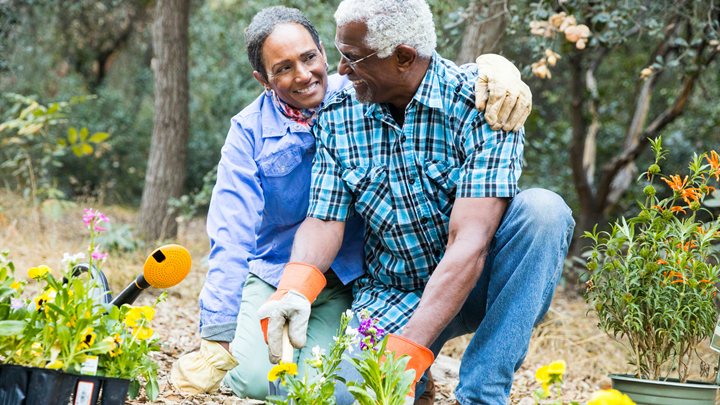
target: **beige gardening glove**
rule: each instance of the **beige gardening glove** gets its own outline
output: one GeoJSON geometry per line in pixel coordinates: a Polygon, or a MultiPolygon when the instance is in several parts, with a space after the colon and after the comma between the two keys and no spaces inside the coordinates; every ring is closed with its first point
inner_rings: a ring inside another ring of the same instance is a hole
{"type": "Polygon", "coordinates": [[[523,126],[532,109],[532,94],[529,87],[522,81],[520,72],[510,61],[500,55],[492,54],[486,54],[478,57],[476,61],[478,69],[478,79],[475,87],[476,97],[476,106],[479,111],[485,110],[485,119],[492,129],[516,132],[523,126]]]}
{"type": "Polygon", "coordinates": [[[311,311],[311,305],[326,285],[326,280],[322,272],[313,265],[297,262],[291,262],[286,265],[277,289],[260,308],[257,312],[268,348],[268,355],[270,363],[277,364],[283,357],[283,330],[287,322],[289,339],[293,347],[300,349],[305,347],[308,323],[311,311]]]}
{"type": "Polygon", "coordinates": [[[214,393],[218,389],[221,382],[226,373],[236,367],[238,363],[232,355],[223,347],[219,343],[203,339],[201,343],[201,347],[199,351],[187,354],[179,358],[172,367],[170,379],[173,386],[178,390],[185,394],[214,393]]]}

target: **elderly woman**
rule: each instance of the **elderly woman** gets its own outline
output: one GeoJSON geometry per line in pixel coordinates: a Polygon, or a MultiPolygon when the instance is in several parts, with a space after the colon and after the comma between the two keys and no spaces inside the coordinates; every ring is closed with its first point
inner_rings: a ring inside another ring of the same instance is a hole
{"type": "MultiPolygon", "coordinates": [[[[327,75],[327,57],[316,30],[299,10],[278,6],[263,10],[254,17],[246,32],[246,45],[249,59],[255,71],[253,76],[265,87],[265,92],[231,120],[231,127],[224,146],[208,215],[207,228],[211,243],[208,275],[200,296],[200,329],[202,341],[200,350],[181,357],[173,366],[171,380],[174,386],[185,393],[214,392],[223,378],[237,396],[264,399],[268,393],[267,375],[272,366],[268,359],[267,348],[256,311],[275,291],[289,257],[295,232],[305,218],[309,201],[311,166],[315,153],[315,141],[311,131],[320,109],[336,92],[352,83],[339,74],[327,75]],[[233,355],[229,351],[229,342],[233,342],[233,355]]],[[[352,281],[363,274],[363,223],[357,216],[347,223],[342,248],[326,275],[327,285],[312,303],[305,347],[294,352],[295,362],[301,364],[312,355],[311,347],[327,348],[339,324],[341,313],[350,307],[352,300],[352,281]]],[[[529,111],[514,112],[513,107],[519,94],[529,98],[529,91],[518,76],[503,80],[502,92],[496,100],[488,91],[495,83],[486,79],[478,87],[478,102],[484,106],[489,97],[489,110],[495,105],[495,114],[507,119],[503,123],[510,129],[524,121],[529,111]]],[[[501,66],[487,66],[491,76],[515,68],[504,60],[501,66]]]]}

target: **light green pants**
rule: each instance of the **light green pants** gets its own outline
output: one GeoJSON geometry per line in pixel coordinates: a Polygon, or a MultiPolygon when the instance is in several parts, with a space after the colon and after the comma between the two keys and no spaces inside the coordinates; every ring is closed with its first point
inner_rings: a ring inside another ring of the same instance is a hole
{"type": "MultiPolygon", "coordinates": [[[[225,375],[224,381],[238,397],[264,400],[268,394],[268,374],[273,365],[269,361],[267,348],[257,315],[258,308],[266,302],[276,289],[251,273],[244,286],[242,299],[235,337],[233,341],[233,354],[240,365],[225,375]]],[[[294,350],[294,360],[301,375],[305,372],[305,360],[312,357],[311,349],[316,346],[328,351],[335,335],[340,326],[341,314],[351,307],[352,299],[352,284],[344,285],[332,271],[325,273],[327,280],[327,285],[313,303],[308,326],[306,347],[294,350]]]]}

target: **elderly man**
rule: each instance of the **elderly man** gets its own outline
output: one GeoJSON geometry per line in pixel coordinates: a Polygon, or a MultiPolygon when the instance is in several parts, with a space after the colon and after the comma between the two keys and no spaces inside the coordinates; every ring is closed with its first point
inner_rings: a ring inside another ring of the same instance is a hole
{"type": "MultiPolygon", "coordinates": [[[[546,314],[559,278],[574,225],[570,210],[558,195],[538,188],[520,192],[517,183],[521,173],[524,132],[522,128],[491,129],[475,107],[472,82],[477,72],[463,70],[434,52],[436,41],[432,15],[424,0],[343,0],[335,15],[337,24],[336,45],[343,57],[338,70],[352,81],[354,88],[341,91],[326,104],[315,129],[317,144],[308,217],[297,232],[286,274],[291,280],[283,294],[272,298],[257,311],[265,323],[270,350],[277,346],[284,322],[301,325],[307,312],[300,310],[322,288],[322,274],[329,268],[342,242],[345,222],[356,212],[364,219],[366,274],[355,282],[353,311],[367,310],[391,333],[388,348],[410,356],[418,379],[425,371],[448,339],[475,332],[463,358],[456,395],[460,404],[507,404],[513,376],[524,360],[534,324],[546,314]]],[[[353,401],[346,393],[337,392],[339,405],[353,401]]],[[[523,108],[520,101],[513,111],[502,111],[499,115],[508,117],[523,108]]],[[[425,390],[424,378],[416,387],[418,396],[425,390]]]]}

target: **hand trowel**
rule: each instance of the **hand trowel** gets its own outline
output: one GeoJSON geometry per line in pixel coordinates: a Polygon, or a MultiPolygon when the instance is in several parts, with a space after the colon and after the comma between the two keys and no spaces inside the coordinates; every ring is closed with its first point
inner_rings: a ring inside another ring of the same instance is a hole
{"type": "MultiPolygon", "coordinates": [[[[294,349],[289,340],[288,323],[286,322],[283,329],[282,340],[282,351],[281,360],[284,364],[288,363],[292,363],[294,359],[294,349]]],[[[286,396],[287,394],[281,387],[281,378],[269,382],[269,395],[286,396]]]]}

